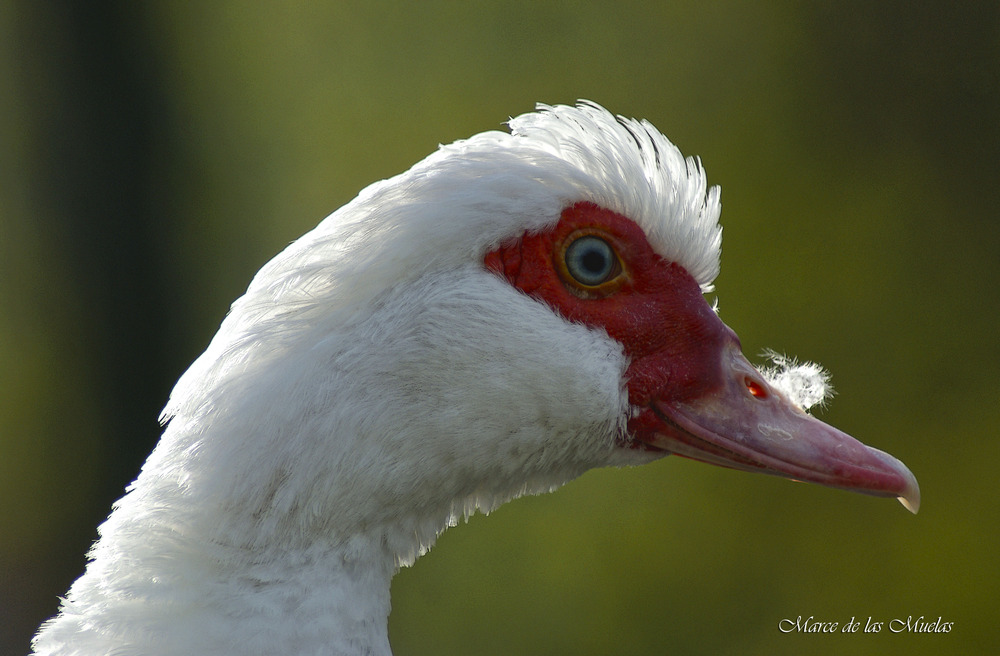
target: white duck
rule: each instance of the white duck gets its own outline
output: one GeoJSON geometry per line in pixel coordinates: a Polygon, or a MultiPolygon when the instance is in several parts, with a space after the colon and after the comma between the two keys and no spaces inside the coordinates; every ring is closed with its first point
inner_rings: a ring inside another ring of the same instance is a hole
{"type": "MultiPolygon", "coordinates": [[[[43,625],[33,644],[36,655],[391,654],[387,636],[390,579],[401,566],[410,564],[459,518],[527,493],[549,491],[593,467],[642,464],[672,453],[732,468],[769,473],[902,500],[915,513],[920,500],[916,480],[904,465],[805,414],[801,385],[779,390],[741,356],[738,339],[703,298],[718,271],[721,239],[719,189],[708,187],[698,160],[686,158],[650,124],[613,116],[593,103],[546,107],[509,121],[512,134],[491,131],[442,148],[403,174],[372,185],[264,266],[230,312],[210,345],[179,381],[161,418],[169,424],[141,473],[104,523],[85,574],[71,587],[58,616],[43,625]]],[[[815,371],[805,382],[823,383],[815,371]]]]}

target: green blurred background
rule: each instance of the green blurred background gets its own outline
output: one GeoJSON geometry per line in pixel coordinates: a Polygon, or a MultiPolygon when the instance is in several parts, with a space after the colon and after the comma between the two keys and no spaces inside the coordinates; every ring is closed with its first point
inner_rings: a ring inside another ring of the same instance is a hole
{"type": "Polygon", "coordinates": [[[402,171],[442,143],[493,128],[536,103],[592,98],[616,112],[648,118],[687,153],[702,156],[712,182],[723,187],[725,248],[718,290],[722,316],[741,336],[748,355],[770,346],[828,366],[839,394],[822,418],[905,460],[921,481],[925,506],[916,518],[892,502],[670,459],[636,470],[592,472],[553,495],[520,500],[444,534],[431,553],[394,580],[391,637],[397,654],[886,654],[997,653],[998,515],[995,487],[1000,419],[997,324],[1000,271],[1000,2],[531,2],[75,3],[21,1],[0,4],[0,527],[0,653],[23,654],[34,629],[81,570],[96,528],[159,437],[156,417],[177,377],[206,345],[232,301],[266,260],[369,183],[402,171]],[[781,618],[835,621],[926,617],[955,623],[949,634],[785,635],[777,629],[781,618]]]}

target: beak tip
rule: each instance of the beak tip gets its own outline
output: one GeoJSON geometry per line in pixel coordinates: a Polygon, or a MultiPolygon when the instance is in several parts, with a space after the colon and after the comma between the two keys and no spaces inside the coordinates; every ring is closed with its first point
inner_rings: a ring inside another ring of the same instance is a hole
{"type": "Polygon", "coordinates": [[[917,514],[920,508],[921,498],[919,487],[915,478],[911,473],[907,470],[909,480],[905,490],[897,498],[903,506],[913,514],[917,514]]]}
{"type": "Polygon", "coordinates": [[[902,505],[913,514],[917,514],[919,511],[920,502],[919,495],[909,498],[901,496],[897,498],[902,505]]]}

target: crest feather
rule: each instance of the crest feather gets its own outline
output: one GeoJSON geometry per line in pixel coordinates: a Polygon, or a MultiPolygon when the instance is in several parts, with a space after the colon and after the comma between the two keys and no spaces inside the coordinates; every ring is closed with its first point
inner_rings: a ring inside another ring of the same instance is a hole
{"type": "Polygon", "coordinates": [[[634,219],[644,230],[650,242],[662,256],[683,266],[699,283],[706,293],[718,273],[721,250],[721,228],[718,223],[721,210],[720,191],[718,186],[708,187],[704,169],[697,158],[683,156],[677,147],[650,123],[612,114],[596,103],[581,100],[576,106],[538,104],[537,111],[511,119],[509,125],[515,141],[523,140],[570,164],[592,179],[592,186],[585,191],[590,201],[634,219]]]}

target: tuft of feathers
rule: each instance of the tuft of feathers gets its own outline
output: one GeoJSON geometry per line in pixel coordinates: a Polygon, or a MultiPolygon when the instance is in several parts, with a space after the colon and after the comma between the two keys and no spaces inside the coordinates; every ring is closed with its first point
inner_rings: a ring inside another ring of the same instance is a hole
{"type": "Polygon", "coordinates": [[[770,385],[776,389],[804,412],[817,405],[824,406],[833,395],[834,391],[830,383],[830,373],[814,362],[800,362],[795,358],[767,349],[761,354],[773,364],[760,370],[770,385]]]}

